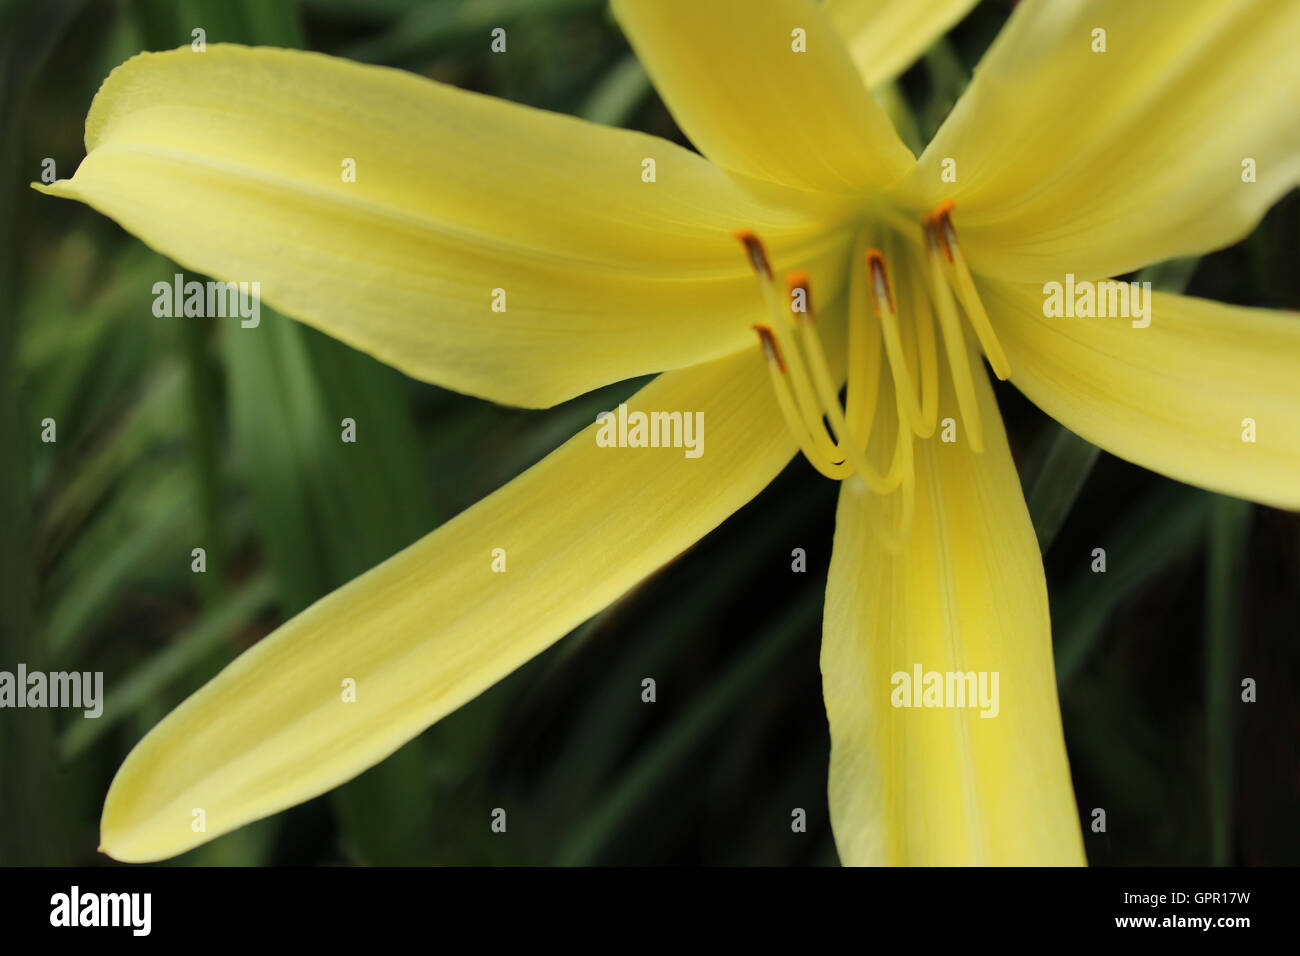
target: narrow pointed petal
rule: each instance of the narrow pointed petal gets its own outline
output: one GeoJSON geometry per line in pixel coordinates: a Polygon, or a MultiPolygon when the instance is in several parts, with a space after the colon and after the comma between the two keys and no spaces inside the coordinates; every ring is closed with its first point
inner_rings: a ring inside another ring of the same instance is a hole
{"type": "Polygon", "coordinates": [[[863,80],[871,88],[889,81],[901,73],[937,39],[969,12],[977,0],[929,0],[921,4],[913,0],[827,0],[824,6],[828,19],[844,40],[863,80]]]}
{"type": "Polygon", "coordinates": [[[1037,405],[1080,436],[1118,456],[1169,477],[1218,492],[1283,508],[1300,508],[1300,314],[1228,305],[1181,295],[1155,292],[1149,305],[1149,327],[1135,329],[1128,318],[1045,317],[1042,288],[986,281],[981,288],[1012,367],[1012,382],[1037,405]]]}
{"type": "Polygon", "coordinates": [[[1087,279],[1122,274],[1157,261],[1217,249],[1244,238],[1276,200],[1300,181],[1300,57],[1295,56],[1295,38],[1300,35],[1300,3],[1288,0],[1024,0],[977,69],[971,85],[923,155],[906,185],[917,208],[932,208],[940,199],[954,199],[961,239],[977,272],[1016,281],[1041,282],[1072,272],[1087,279]],[[945,183],[941,177],[947,159],[955,161],[956,183],[945,183]]]}
{"type": "Polygon", "coordinates": [[[680,127],[703,154],[722,167],[740,175],[806,190],[854,194],[890,183],[905,171],[913,157],[861,80],[843,42],[814,0],[654,0],[614,0],[613,8],[630,41],[680,127]]]}
{"type": "MultiPolygon", "coordinates": [[[[1047,865],[1083,863],[1084,857],[1057,702],[1045,582],[1039,552],[995,402],[981,366],[974,364],[987,448],[976,455],[962,439],[947,445],[936,438],[918,443],[916,511],[910,538],[898,554],[887,554],[874,535],[865,509],[874,503],[846,482],[841,494],[828,585],[822,656],[823,683],[832,743],[829,792],[832,827],[842,862],[857,865],[1047,865]],[[986,700],[993,700],[991,674],[998,674],[996,717],[992,707],[894,707],[902,686],[895,673],[912,681],[918,665],[923,672],[968,673],[987,674],[986,700]]],[[[960,419],[950,387],[941,398],[940,415],[960,419]]]]}
{"type": "Polygon", "coordinates": [[[44,190],[86,202],[189,270],[227,281],[257,282],[267,303],[410,374],[470,394],[517,405],[546,406],[614,380],[682,366],[749,347],[753,278],[731,235],[736,228],[754,229],[789,262],[805,257],[792,247],[807,237],[807,219],[760,204],[699,156],[662,140],[472,94],[407,73],[308,53],[217,45],[200,54],[187,49],[135,57],[114,71],[97,94],[87,120],[87,156],[73,178],[44,190]]]}
{"type": "Polygon", "coordinates": [[[496,493],[418,542],[317,603],[247,651],[152,730],[128,756],[110,787],[102,819],[102,849],[117,860],[143,861],[167,858],[252,821],[311,798],[355,776],[525,662],[684,550],[748,501],[789,461],[795,450],[772,396],[764,362],[752,352],[695,368],[664,374],[628,401],[632,409],[703,413],[702,456],[687,459],[684,448],[598,448],[593,425],[496,493]],[[347,679],[355,681],[356,703],[343,703],[340,690],[347,679]],[[190,829],[196,808],[206,814],[206,833],[190,829]],[[494,557],[504,561],[504,573],[493,572],[494,557]]]}

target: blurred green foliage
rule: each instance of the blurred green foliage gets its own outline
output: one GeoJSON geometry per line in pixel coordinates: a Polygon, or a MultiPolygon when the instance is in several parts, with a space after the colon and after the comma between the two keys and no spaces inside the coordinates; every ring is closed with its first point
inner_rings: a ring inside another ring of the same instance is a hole
{"type": "MultiPolygon", "coordinates": [[[[276,624],[494,490],[637,387],[628,382],[541,413],[497,407],[418,383],[265,308],[256,339],[206,324],[153,318],[151,286],[176,268],[85,206],[43,199],[26,188],[49,155],[66,177],[82,156],[82,120],[100,79],[134,52],[185,45],[198,25],[209,39],[307,48],[413,70],[463,87],[684,141],[599,0],[55,0],[37,5],[0,0],[4,185],[0,192],[0,435],[3,551],[0,555],[0,665],[103,670],[109,695],[100,721],[56,711],[7,712],[0,724],[0,863],[94,863],[99,808],[112,773],[131,746],[163,715],[276,624]],[[336,425],[345,414],[366,419],[363,455],[340,452],[336,425]],[[511,28],[510,56],[488,55],[491,27],[511,28]],[[207,548],[208,573],[190,574],[190,548],[207,548]],[[38,440],[44,417],[57,419],[58,443],[38,440]]],[[[828,745],[819,674],[820,617],[836,492],[797,460],[769,490],[696,548],[547,652],[359,778],[329,795],[192,851],[175,864],[358,863],[835,863],[825,798],[828,745]],[[489,812],[510,807],[509,840],[489,834],[489,812]],[[638,700],[641,678],[656,677],[660,701],[651,708],[638,700]],[[789,574],[791,548],[807,549],[809,573],[789,574]],[[807,809],[809,833],[790,833],[790,808],[807,809]]],[[[1003,387],[998,393],[1047,562],[1065,724],[1081,815],[1106,807],[1111,832],[1085,835],[1092,863],[1299,863],[1300,529],[1294,517],[1181,487],[1099,453],[1003,387]],[[1236,704],[1240,674],[1262,680],[1258,705],[1236,704]],[[1089,573],[1092,548],[1108,549],[1109,574],[1089,573]]],[[[1201,259],[1162,264],[1146,276],[1163,287],[1245,304],[1295,307],[1300,209],[1292,194],[1246,243],[1201,259]]],[[[909,141],[920,144],[938,128],[1009,8],[990,1],[929,52],[888,95],[909,141]]]]}

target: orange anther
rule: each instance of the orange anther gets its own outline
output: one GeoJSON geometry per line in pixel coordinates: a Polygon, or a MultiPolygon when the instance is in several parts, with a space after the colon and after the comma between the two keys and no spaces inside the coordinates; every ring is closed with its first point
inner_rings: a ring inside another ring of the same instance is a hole
{"type": "Polygon", "coordinates": [[[772,331],[769,327],[757,324],[751,327],[758,335],[766,358],[770,361],[775,361],[782,374],[786,374],[786,366],[772,331]]]}
{"type": "MultiPolygon", "coordinates": [[[[879,301],[879,293],[882,289],[891,314],[896,314],[896,307],[894,299],[884,256],[877,248],[866,249],[865,258],[875,297],[879,301]]],[[[879,305],[877,309],[879,315],[879,305]]]]}
{"type": "Polygon", "coordinates": [[[955,229],[951,220],[951,214],[955,207],[955,201],[948,199],[940,203],[929,216],[923,219],[923,225],[933,228],[939,244],[949,262],[953,263],[954,259],[950,243],[956,239],[955,229]]]}
{"type": "Polygon", "coordinates": [[[749,230],[736,230],[733,235],[744,247],[754,271],[763,278],[771,280],[772,276],[772,269],[762,242],[754,232],[749,230]]]}
{"type": "Polygon", "coordinates": [[[810,322],[814,319],[809,276],[805,271],[797,270],[787,273],[786,280],[787,287],[790,297],[790,308],[797,321],[802,317],[806,317],[810,322]],[[803,308],[797,308],[798,301],[795,294],[798,290],[803,292],[803,308]]]}

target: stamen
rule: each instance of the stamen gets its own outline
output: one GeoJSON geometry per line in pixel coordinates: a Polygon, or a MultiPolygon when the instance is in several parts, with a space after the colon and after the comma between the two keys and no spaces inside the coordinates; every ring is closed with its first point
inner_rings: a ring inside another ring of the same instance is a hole
{"type": "MultiPolygon", "coordinates": [[[[949,199],[941,202],[932,213],[922,219],[923,228],[933,227],[939,223],[942,217],[950,214],[955,207],[955,201],[949,199]]],[[[944,237],[940,234],[942,249],[949,262],[953,261],[951,251],[944,241],[944,237]]]]}
{"type": "Polygon", "coordinates": [[[815,317],[811,295],[810,281],[807,273],[801,270],[797,270],[787,273],[786,280],[787,291],[790,298],[791,312],[798,327],[804,319],[809,323],[815,323],[815,317]],[[802,311],[795,308],[796,293],[800,293],[804,307],[802,311]]]}
{"type": "Polygon", "coordinates": [[[887,358],[896,386],[902,392],[907,426],[915,429],[921,418],[921,410],[917,404],[916,391],[903,355],[895,303],[884,256],[878,249],[867,249],[865,256],[873,294],[876,316],[880,320],[887,358]]]}
{"type": "Polygon", "coordinates": [[[783,309],[777,302],[770,262],[760,238],[750,230],[737,230],[734,234],[744,247],[751,265],[760,281],[760,288],[768,311],[774,320],[773,325],[764,327],[772,338],[772,344],[782,368],[783,387],[793,389],[791,407],[801,422],[819,461],[828,467],[835,468],[842,464],[844,457],[839,451],[837,444],[827,432],[817,400],[805,369],[793,342],[789,340],[790,310],[783,309]],[[778,344],[783,344],[793,361],[786,367],[778,344]]]}
{"type": "Polygon", "coordinates": [[[766,327],[773,336],[773,343],[784,347],[794,361],[782,371],[789,373],[788,382],[793,391],[794,406],[821,461],[838,466],[844,460],[835,442],[827,432],[817,400],[803,364],[798,358],[798,350],[790,339],[791,311],[780,306],[777,301],[770,262],[762,243],[754,232],[739,229],[734,235],[743,244],[751,265],[760,281],[760,288],[768,311],[774,320],[772,326],[766,327]]]}
{"type": "Polygon", "coordinates": [[[753,325],[753,329],[759,336],[765,358],[770,362],[775,362],[780,374],[784,376],[787,370],[782,356],[769,328],[759,325],[753,325]]]}
{"type": "Polygon", "coordinates": [[[1004,381],[1010,377],[1009,361],[992,327],[957,239],[951,219],[951,213],[956,204],[949,200],[939,206],[931,217],[931,222],[942,243],[949,266],[947,272],[993,371],[998,378],[1004,381]]]}
{"type": "Polygon", "coordinates": [[[850,474],[851,469],[843,463],[833,463],[825,460],[812,440],[803,418],[796,406],[787,381],[786,366],[771,328],[756,324],[753,328],[758,334],[767,363],[770,377],[782,415],[805,457],[821,474],[833,480],[842,480],[850,474]]]}
{"type": "Polygon", "coordinates": [[[892,288],[886,268],[884,256],[878,249],[871,248],[865,251],[865,259],[871,276],[873,293],[878,317],[885,312],[896,315],[897,311],[894,301],[892,288]]]}
{"type": "MultiPolygon", "coordinates": [[[[894,387],[897,428],[888,472],[883,475],[872,459],[882,456],[868,453],[867,439],[873,429],[881,363],[881,333],[866,327],[865,308],[854,307],[864,289],[859,279],[852,287],[848,396],[851,403],[847,411],[840,401],[839,390],[817,330],[808,274],[796,271],[787,275],[788,307],[779,305],[769,258],[755,234],[747,232],[736,233],[756,274],[773,323],[755,325],[779,408],[802,453],[821,474],[836,481],[856,476],[880,498],[869,503],[866,514],[887,550],[898,552],[909,530],[914,509],[915,479],[913,436],[902,388],[894,387]],[[903,496],[897,521],[884,519],[874,511],[886,505],[901,486],[903,496]],[[867,438],[861,438],[850,421],[865,421],[867,438]]],[[[895,345],[901,353],[894,303],[882,257],[875,277],[869,270],[853,270],[856,276],[886,285],[884,309],[894,325],[895,345]]]]}
{"type": "Polygon", "coordinates": [[[787,368],[789,373],[788,378],[802,418],[815,445],[825,460],[838,464],[846,460],[837,440],[828,432],[823,418],[825,413],[805,364],[800,358],[800,349],[792,337],[790,312],[779,314],[772,296],[768,301],[778,321],[773,330],[776,339],[791,357],[791,361],[787,368]]]}
{"type": "MultiPolygon", "coordinates": [[[[846,393],[847,419],[849,426],[865,443],[870,439],[873,428],[880,384],[882,349],[881,337],[877,329],[868,327],[866,298],[868,271],[852,267],[850,271],[849,292],[848,370],[846,393]]],[[[862,253],[862,245],[856,245],[851,261],[857,263],[862,253]]]]}
{"type": "Polygon", "coordinates": [[[920,269],[909,269],[908,274],[912,300],[914,304],[915,319],[911,324],[914,334],[917,356],[917,365],[922,391],[920,419],[914,430],[919,438],[930,438],[936,426],[939,384],[937,348],[933,315],[925,288],[926,264],[922,261],[920,269]]]}
{"type": "MultiPolygon", "coordinates": [[[[837,438],[835,449],[839,458],[853,465],[874,493],[887,494],[897,488],[903,473],[901,450],[897,447],[888,475],[882,475],[868,463],[865,454],[866,443],[858,440],[847,422],[838,397],[838,389],[833,382],[826,356],[812,321],[798,324],[801,346],[808,361],[817,396],[837,438]]],[[[802,291],[811,316],[811,295],[806,275],[793,272],[787,279],[791,291],[802,291]]]]}
{"type": "Polygon", "coordinates": [[[911,431],[905,427],[901,406],[901,398],[895,388],[895,404],[898,415],[896,419],[897,429],[894,455],[897,461],[902,448],[901,505],[898,521],[877,514],[877,510],[893,512],[892,496],[879,495],[863,503],[863,508],[874,533],[886,551],[892,554],[900,553],[909,535],[915,511],[915,474],[911,431]]]}
{"type": "Polygon", "coordinates": [[[747,230],[736,230],[733,234],[743,245],[754,271],[762,278],[771,280],[773,274],[766,252],[761,241],[754,232],[747,230]]]}
{"type": "Polygon", "coordinates": [[[940,242],[933,220],[929,219],[927,225],[923,226],[923,235],[930,269],[931,291],[943,336],[960,412],[967,430],[972,450],[977,453],[983,453],[982,427],[967,350],[952,294],[944,275],[940,242]]]}

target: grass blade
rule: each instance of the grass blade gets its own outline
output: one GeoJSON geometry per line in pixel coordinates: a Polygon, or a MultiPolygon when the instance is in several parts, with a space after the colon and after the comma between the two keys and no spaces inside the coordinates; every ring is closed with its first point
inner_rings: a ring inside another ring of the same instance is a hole
{"type": "Polygon", "coordinates": [[[253,620],[268,607],[275,593],[273,580],[268,573],[262,573],[243,584],[232,594],[206,610],[189,630],[181,634],[107,694],[101,715],[98,719],[73,721],[61,738],[60,753],[64,760],[75,758],[119,722],[147,703],[163,697],[165,688],[192,669],[219,648],[231,644],[235,636],[248,627],[253,620]]]}
{"type": "Polygon", "coordinates": [[[1216,495],[1209,514],[1206,613],[1205,701],[1207,718],[1211,863],[1217,866],[1230,865],[1233,856],[1232,825],[1235,764],[1234,727],[1239,688],[1236,673],[1237,651],[1241,628],[1245,551],[1253,509],[1249,502],[1216,495]]]}
{"type": "Polygon", "coordinates": [[[1079,495],[1099,456],[1100,449],[1076,435],[1067,428],[1058,425],[1041,467],[1027,496],[1028,509],[1043,553],[1047,552],[1079,495]]]}
{"type": "Polygon", "coordinates": [[[1183,486],[1171,486],[1155,494],[1127,516],[1104,544],[1107,563],[1106,573],[1083,572],[1052,604],[1052,618],[1057,635],[1055,656],[1058,684],[1066,684],[1073,678],[1098,644],[1108,619],[1119,604],[1176,559],[1184,555],[1204,531],[1211,499],[1205,493],[1183,486]]]}

